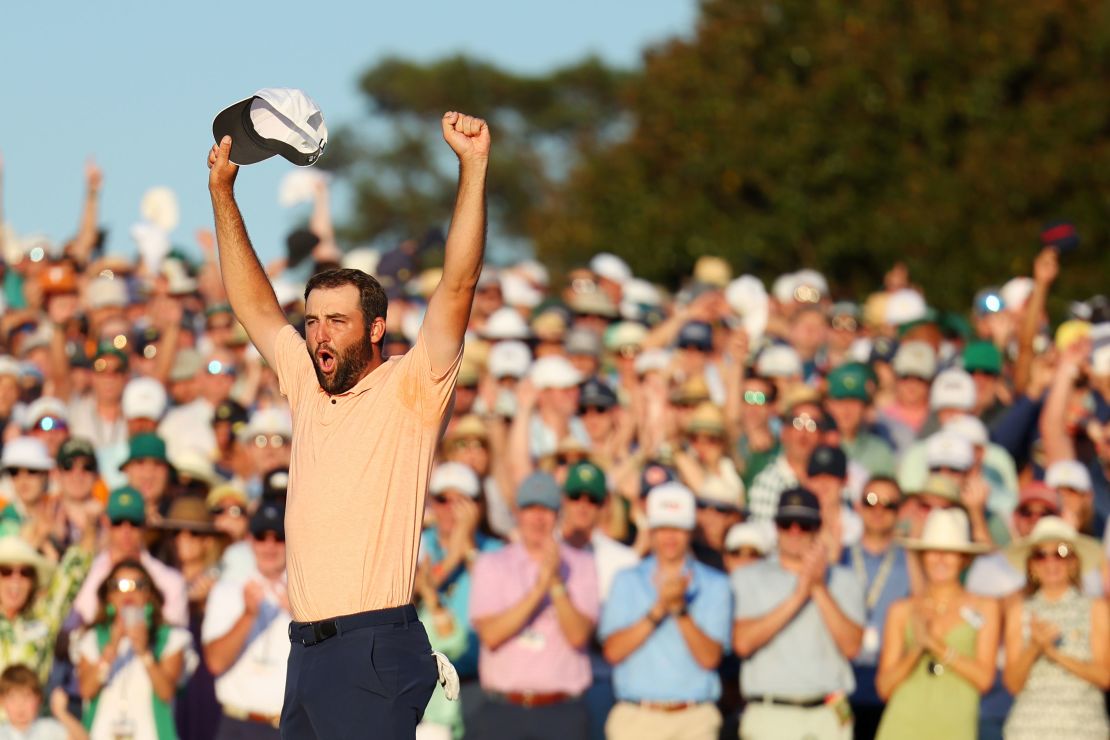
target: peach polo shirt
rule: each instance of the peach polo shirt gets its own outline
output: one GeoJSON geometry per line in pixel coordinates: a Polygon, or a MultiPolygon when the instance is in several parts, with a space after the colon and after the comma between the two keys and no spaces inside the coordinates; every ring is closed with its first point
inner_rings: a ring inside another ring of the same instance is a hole
{"type": "Polygon", "coordinates": [[[275,350],[276,370],[282,394],[290,401],[294,426],[286,518],[288,588],[293,619],[302,622],[410,604],[428,481],[438,441],[450,411],[462,353],[445,373],[433,373],[422,331],[413,348],[402,356],[389,358],[345,393],[333,396],[321,389],[305,342],[291,325],[278,333],[275,350]]]}

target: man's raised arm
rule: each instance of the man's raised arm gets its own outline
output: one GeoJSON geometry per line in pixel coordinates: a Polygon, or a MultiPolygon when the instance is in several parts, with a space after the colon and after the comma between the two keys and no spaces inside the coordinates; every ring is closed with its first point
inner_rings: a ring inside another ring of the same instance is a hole
{"type": "Polygon", "coordinates": [[[439,284],[431,296],[423,325],[423,334],[433,370],[437,374],[448,369],[458,356],[469,320],[477,281],[482,268],[486,231],[486,208],[485,187],[490,145],[489,128],[484,120],[455,112],[447,112],[441,120],[444,138],[459,158],[459,181],[455,207],[446,242],[443,274],[439,284]]]}
{"type": "Polygon", "coordinates": [[[220,143],[213,146],[208,157],[210,194],[213,206],[221,275],[232,309],[255,345],[271,367],[276,367],[274,355],[275,341],[278,332],[288,323],[281,309],[269,280],[250,242],[243,219],[235,199],[233,189],[238,167],[228,159],[232,145],[231,137],[225,135],[220,143]]]}

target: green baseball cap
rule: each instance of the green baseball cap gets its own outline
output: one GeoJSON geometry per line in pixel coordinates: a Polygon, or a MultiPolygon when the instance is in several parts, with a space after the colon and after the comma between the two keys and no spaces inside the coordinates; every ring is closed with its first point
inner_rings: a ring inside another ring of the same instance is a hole
{"type": "Polygon", "coordinates": [[[128,458],[120,465],[121,469],[134,461],[145,459],[154,459],[168,464],[165,442],[156,434],[150,433],[138,434],[130,440],[128,458]]]}
{"type": "Polygon", "coordinates": [[[563,487],[564,493],[573,493],[584,492],[593,500],[599,503],[605,500],[607,493],[606,477],[603,471],[593,463],[587,462],[582,462],[573,466],[568,470],[566,480],[563,487]]]}
{"type": "Polygon", "coordinates": [[[836,368],[830,372],[827,378],[827,394],[830,399],[856,399],[868,402],[872,399],[867,384],[872,377],[870,369],[862,363],[847,363],[836,368]]]}
{"type": "Polygon", "coordinates": [[[964,369],[969,373],[979,372],[997,375],[1001,374],[1002,368],[1002,356],[1000,351],[992,342],[979,340],[968,344],[964,348],[962,357],[964,369]]]}
{"type": "Polygon", "coordinates": [[[138,490],[130,486],[123,486],[112,491],[109,496],[106,513],[110,521],[114,523],[126,521],[138,526],[144,525],[146,521],[145,503],[141,494],[138,490]]]}

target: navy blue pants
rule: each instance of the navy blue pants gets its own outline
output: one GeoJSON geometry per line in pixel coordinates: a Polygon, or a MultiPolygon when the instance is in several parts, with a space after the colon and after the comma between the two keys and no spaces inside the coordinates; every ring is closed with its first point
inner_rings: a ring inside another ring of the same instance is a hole
{"type": "Polygon", "coordinates": [[[542,707],[525,707],[511,704],[492,696],[483,704],[474,726],[467,726],[466,740],[588,740],[590,729],[589,715],[585,704],[580,698],[542,707]]]}
{"type": "Polygon", "coordinates": [[[314,626],[293,622],[290,627],[291,646],[281,721],[281,735],[284,740],[339,740],[369,738],[385,740],[412,740],[438,679],[438,670],[424,629],[411,605],[343,617],[314,626]],[[330,628],[321,633],[321,624],[330,628]]]}

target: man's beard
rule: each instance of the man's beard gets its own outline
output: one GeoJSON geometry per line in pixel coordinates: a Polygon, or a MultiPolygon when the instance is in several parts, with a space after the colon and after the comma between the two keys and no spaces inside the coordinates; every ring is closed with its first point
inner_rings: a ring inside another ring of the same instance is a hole
{"type": "Polygon", "coordinates": [[[339,352],[331,345],[325,343],[317,346],[315,353],[309,353],[320,386],[331,395],[341,394],[351,389],[361,378],[362,374],[373,358],[373,343],[367,335],[360,341],[339,352]],[[334,360],[335,367],[329,379],[321,369],[319,355],[323,351],[330,353],[334,360]]]}

